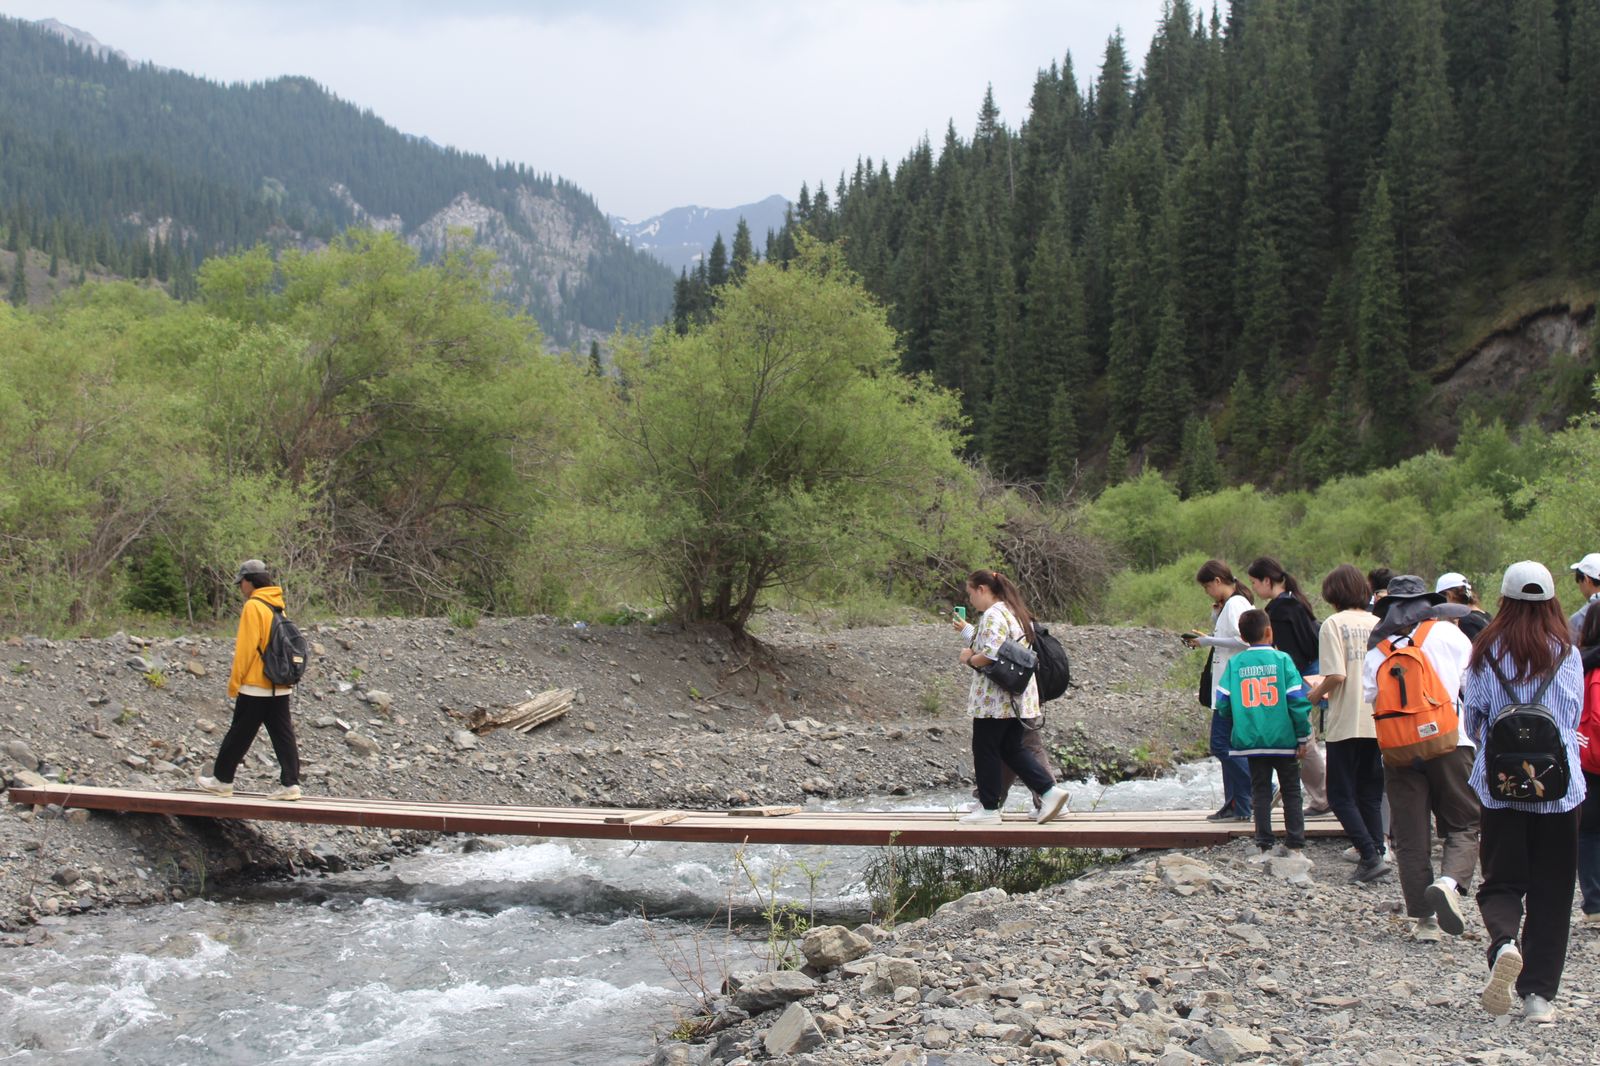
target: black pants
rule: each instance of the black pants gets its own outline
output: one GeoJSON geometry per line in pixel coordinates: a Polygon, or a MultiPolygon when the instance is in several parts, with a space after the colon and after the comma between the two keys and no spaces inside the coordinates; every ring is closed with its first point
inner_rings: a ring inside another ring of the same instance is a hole
{"type": "Polygon", "coordinates": [[[232,783],[238,767],[248,752],[261,727],[265,725],[279,763],[281,783],[286,786],[299,784],[299,764],[297,746],[290,713],[291,696],[287,694],[273,697],[254,696],[241,693],[237,696],[231,725],[223,740],[215,762],[213,775],[219,782],[232,783]]]}
{"type": "Polygon", "coordinates": [[[1306,840],[1299,758],[1292,756],[1252,756],[1248,758],[1250,773],[1256,844],[1263,849],[1271,848],[1275,842],[1271,822],[1273,777],[1276,773],[1282,800],[1287,835],[1285,844],[1292,849],[1303,849],[1306,840]]]}
{"type": "Polygon", "coordinates": [[[1363,860],[1370,860],[1385,851],[1382,809],[1384,794],[1384,777],[1378,742],[1373,738],[1354,738],[1327,744],[1327,794],[1329,804],[1363,860]]]}
{"type": "Polygon", "coordinates": [[[1032,791],[1042,794],[1053,786],[1054,780],[1046,764],[1027,747],[1025,735],[1027,728],[1017,718],[974,718],[972,725],[972,748],[979,801],[985,810],[998,810],[1002,797],[1001,788],[1004,770],[1008,767],[1032,791]]]}
{"type": "Polygon", "coordinates": [[[1490,965],[1501,945],[1518,941],[1525,962],[1515,988],[1518,996],[1537,994],[1550,1001],[1557,994],[1567,952],[1576,875],[1581,807],[1562,814],[1543,814],[1485,807],[1482,811],[1480,830],[1481,884],[1476,896],[1488,937],[1490,965]]]}

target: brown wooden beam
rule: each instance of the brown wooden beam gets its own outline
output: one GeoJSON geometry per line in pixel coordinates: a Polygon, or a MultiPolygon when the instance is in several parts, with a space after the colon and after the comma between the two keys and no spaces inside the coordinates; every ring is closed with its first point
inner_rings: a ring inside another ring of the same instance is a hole
{"type": "MultiPolygon", "coordinates": [[[[1253,833],[1248,822],[1209,822],[1200,811],[1125,812],[1075,811],[1041,827],[1024,815],[1007,815],[999,826],[963,826],[957,812],[830,812],[795,809],[793,813],[644,809],[531,807],[484,804],[320,797],[285,803],[247,792],[224,798],[196,790],[162,792],[55,784],[9,790],[13,804],[54,805],[104,811],[478,834],[728,843],[770,843],[879,846],[1076,847],[1146,849],[1209,846],[1253,833]]],[[[1309,819],[1308,836],[1331,837],[1344,833],[1335,819],[1309,819]]],[[[1281,830],[1281,812],[1274,812],[1275,822],[1281,830]]]]}

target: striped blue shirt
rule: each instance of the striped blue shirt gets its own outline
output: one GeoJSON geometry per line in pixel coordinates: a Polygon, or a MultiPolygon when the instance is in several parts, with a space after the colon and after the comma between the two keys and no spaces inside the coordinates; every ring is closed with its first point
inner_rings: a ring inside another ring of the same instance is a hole
{"type": "Polygon", "coordinates": [[[1478,745],[1469,781],[1484,807],[1498,809],[1511,809],[1550,814],[1567,812],[1581,805],[1587,793],[1580,762],[1577,733],[1583,703],[1584,681],[1580,652],[1571,648],[1558,666],[1556,677],[1541,702],[1553,714],[1563,734],[1569,769],[1570,782],[1565,796],[1557,800],[1511,803],[1495,797],[1488,787],[1483,745],[1488,726],[1498,711],[1512,702],[1526,703],[1532,700],[1543,683],[1543,676],[1524,681],[1514,680],[1515,667],[1498,646],[1485,652],[1493,656],[1510,683],[1511,697],[1486,663],[1467,671],[1461,699],[1463,727],[1478,745]]]}

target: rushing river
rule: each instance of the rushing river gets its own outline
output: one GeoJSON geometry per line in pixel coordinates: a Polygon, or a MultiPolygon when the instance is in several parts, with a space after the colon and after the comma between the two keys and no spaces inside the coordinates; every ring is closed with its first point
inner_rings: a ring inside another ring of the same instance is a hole
{"type": "MultiPolygon", "coordinates": [[[[655,1038],[690,1001],[684,982],[719,980],[726,967],[754,966],[764,945],[726,931],[727,906],[749,910],[772,896],[848,920],[863,920],[869,907],[862,874],[870,849],[770,845],[737,850],[725,845],[552,840],[466,853],[455,840],[377,870],[269,886],[247,897],[125,909],[57,921],[48,945],[8,950],[0,977],[0,1064],[107,1063],[161,1066],[261,1063],[618,1064],[647,1060],[655,1038]]],[[[1073,785],[1073,809],[1212,809],[1221,793],[1214,762],[1207,760],[1158,781],[1073,785]]],[[[969,799],[950,794],[832,803],[830,809],[944,810],[969,799]]],[[[1023,810],[1020,788],[1011,805],[1023,810]]]]}

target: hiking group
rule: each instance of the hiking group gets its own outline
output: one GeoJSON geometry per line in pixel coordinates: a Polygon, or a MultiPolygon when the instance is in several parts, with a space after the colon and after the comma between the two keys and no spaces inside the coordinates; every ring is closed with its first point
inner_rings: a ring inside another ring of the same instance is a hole
{"type": "Polygon", "coordinates": [[[1221,560],[1208,560],[1195,577],[1212,602],[1212,630],[1183,634],[1186,644],[1210,649],[1197,696],[1212,712],[1210,750],[1222,766],[1223,804],[1209,819],[1254,821],[1253,860],[1304,849],[1306,814],[1332,813],[1351,839],[1352,881],[1375,882],[1396,872],[1415,939],[1430,942],[1465,931],[1463,901],[1481,864],[1476,900],[1487,937],[1489,978],[1480,1001],[1490,1014],[1506,1015],[1518,1000],[1527,1020],[1551,1021],[1567,951],[1575,883],[1581,888],[1582,924],[1600,930],[1600,612],[1588,608],[1600,595],[1600,552],[1571,566],[1586,603],[1570,619],[1561,613],[1551,572],[1535,560],[1514,563],[1503,574],[1498,611],[1488,616],[1463,574],[1445,573],[1430,588],[1420,577],[1339,565],[1322,581],[1322,599],[1336,611],[1318,627],[1310,604],[1295,579],[1269,556],[1251,563],[1247,589],[1221,560]],[[1270,809],[1282,803],[1285,839],[1275,840],[1270,809]],[[1433,866],[1434,828],[1441,840],[1438,875],[1433,866]]]}
{"type": "MultiPolygon", "coordinates": [[[[1304,851],[1306,815],[1333,814],[1351,841],[1352,882],[1373,883],[1396,873],[1415,940],[1429,942],[1465,932],[1464,901],[1481,866],[1476,902],[1488,939],[1483,1009],[1504,1016],[1518,1002],[1529,1021],[1551,1022],[1568,946],[1575,884],[1581,888],[1582,924],[1600,930],[1600,610],[1600,552],[1570,566],[1586,603],[1569,618],[1561,613],[1551,572],[1535,560],[1515,563],[1503,573],[1498,611],[1491,618],[1462,573],[1445,573],[1429,587],[1420,576],[1339,565],[1322,580],[1321,597],[1335,612],[1320,624],[1298,581],[1270,556],[1248,566],[1249,588],[1219,559],[1204,563],[1195,578],[1212,602],[1212,630],[1183,633],[1185,644],[1209,649],[1197,696],[1211,712],[1210,751],[1222,765],[1223,803],[1208,819],[1253,821],[1252,861],[1304,851]],[[1285,836],[1275,838],[1270,811],[1282,803],[1285,836]],[[1432,855],[1436,828],[1441,850],[1437,876],[1432,855]]],[[[964,640],[958,662],[974,671],[968,692],[977,801],[961,822],[994,826],[1011,784],[1020,778],[1033,795],[1036,821],[1049,822],[1065,808],[1069,794],[1054,780],[1040,736],[1041,678],[1057,696],[1065,685],[1065,654],[1030,614],[1016,585],[998,571],[976,570],[964,586],[975,623],[958,607],[951,622],[964,640]]]]}

